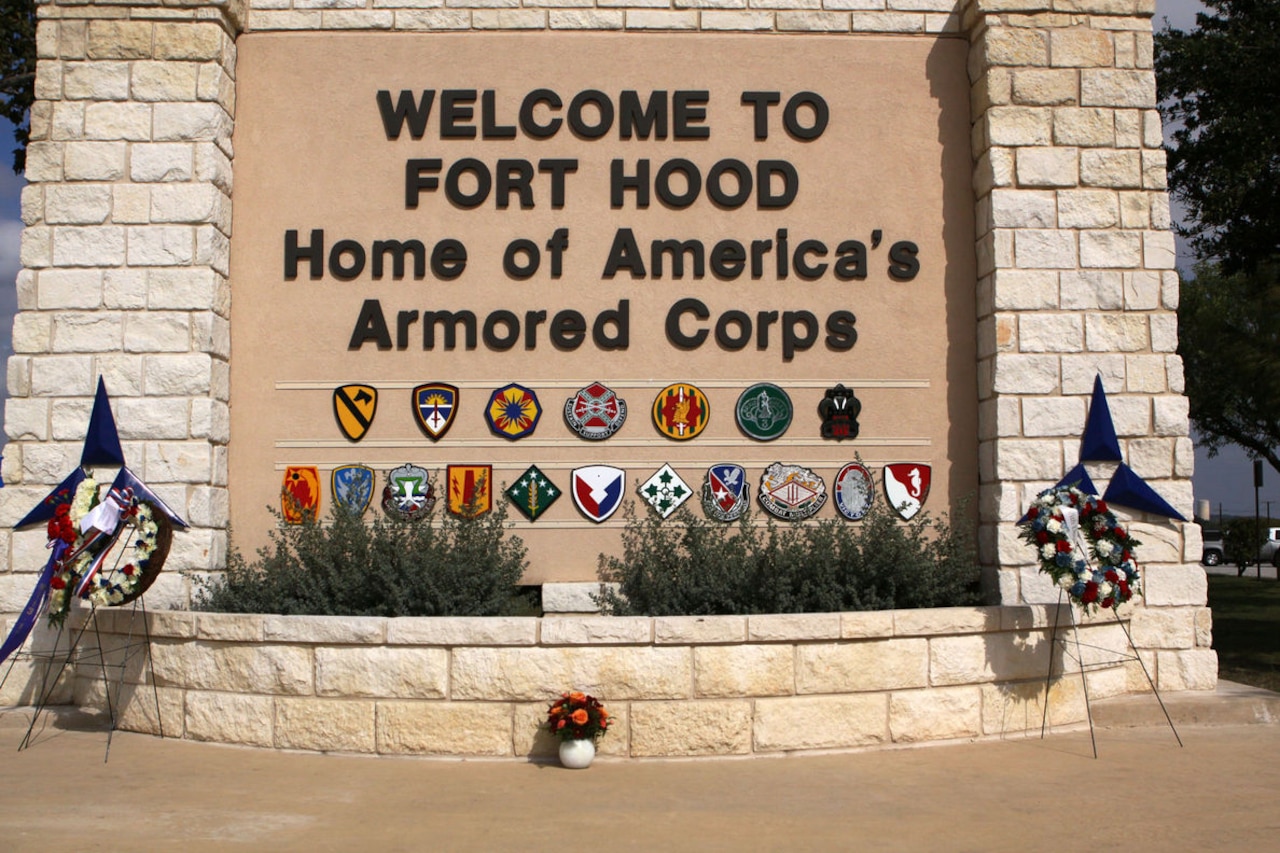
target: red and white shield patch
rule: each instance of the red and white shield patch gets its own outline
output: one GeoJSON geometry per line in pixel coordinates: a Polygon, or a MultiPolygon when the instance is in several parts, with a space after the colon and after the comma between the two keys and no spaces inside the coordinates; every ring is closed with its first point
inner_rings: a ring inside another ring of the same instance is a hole
{"type": "Polygon", "coordinates": [[[885,466],[883,476],[885,493],[889,504],[899,516],[905,520],[910,520],[921,510],[928,496],[931,480],[931,466],[918,463],[896,463],[885,466]]]}

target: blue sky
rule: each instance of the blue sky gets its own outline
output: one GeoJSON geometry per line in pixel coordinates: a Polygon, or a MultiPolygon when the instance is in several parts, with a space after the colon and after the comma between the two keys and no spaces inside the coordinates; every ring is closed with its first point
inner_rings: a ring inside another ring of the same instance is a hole
{"type": "MultiPolygon", "coordinates": [[[[19,197],[24,182],[9,168],[12,133],[9,124],[0,118],[0,356],[6,357],[11,351],[12,316],[16,309],[16,292],[14,281],[19,268],[19,241],[21,229],[19,197]]],[[[1226,514],[1251,514],[1253,510],[1252,464],[1241,450],[1229,447],[1213,460],[1197,447],[1196,472],[1193,480],[1196,498],[1210,501],[1216,515],[1220,503],[1226,514]]],[[[1165,19],[1175,28],[1186,29],[1194,26],[1194,13],[1201,7],[1196,0],[1157,0],[1156,27],[1160,27],[1165,19]]],[[[1280,474],[1267,467],[1263,475],[1267,485],[1261,492],[1264,514],[1266,501],[1274,502],[1276,515],[1280,515],[1280,474]]],[[[1180,263],[1188,264],[1189,256],[1180,245],[1180,263]]]]}

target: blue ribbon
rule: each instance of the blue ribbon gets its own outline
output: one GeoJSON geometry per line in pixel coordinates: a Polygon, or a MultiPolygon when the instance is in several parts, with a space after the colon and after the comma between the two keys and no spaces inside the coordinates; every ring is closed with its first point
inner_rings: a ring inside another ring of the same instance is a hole
{"type": "Polygon", "coordinates": [[[43,611],[50,594],[50,582],[58,565],[69,546],[61,540],[55,540],[52,546],[52,553],[26,605],[17,618],[8,636],[0,647],[0,665],[14,652],[23,645],[32,630],[39,615],[43,611]]]}

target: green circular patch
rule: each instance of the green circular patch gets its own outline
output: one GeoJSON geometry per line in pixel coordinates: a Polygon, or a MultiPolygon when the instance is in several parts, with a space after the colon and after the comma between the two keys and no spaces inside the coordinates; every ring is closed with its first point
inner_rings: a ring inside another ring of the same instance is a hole
{"type": "Polygon", "coordinates": [[[759,383],[745,390],[738,399],[735,409],[735,416],[740,429],[749,437],[762,441],[774,440],[786,432],[792,421],[793,409],[790,398],[782,388],[769,383],[759,383]]]}

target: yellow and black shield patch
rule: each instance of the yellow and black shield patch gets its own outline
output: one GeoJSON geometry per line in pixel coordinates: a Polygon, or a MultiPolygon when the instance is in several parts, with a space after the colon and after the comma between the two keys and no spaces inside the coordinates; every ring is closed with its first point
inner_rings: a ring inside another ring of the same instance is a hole
{"type": "Polygon", "coordinates": [[[352,384],[337,387],[333,393],[333,406],[335,418],[342,433],[351,441],[359,441],[365,436],[373,421],[376,412],[378,393],[377,389],[371,386],[358,384],[352,384]]]}

